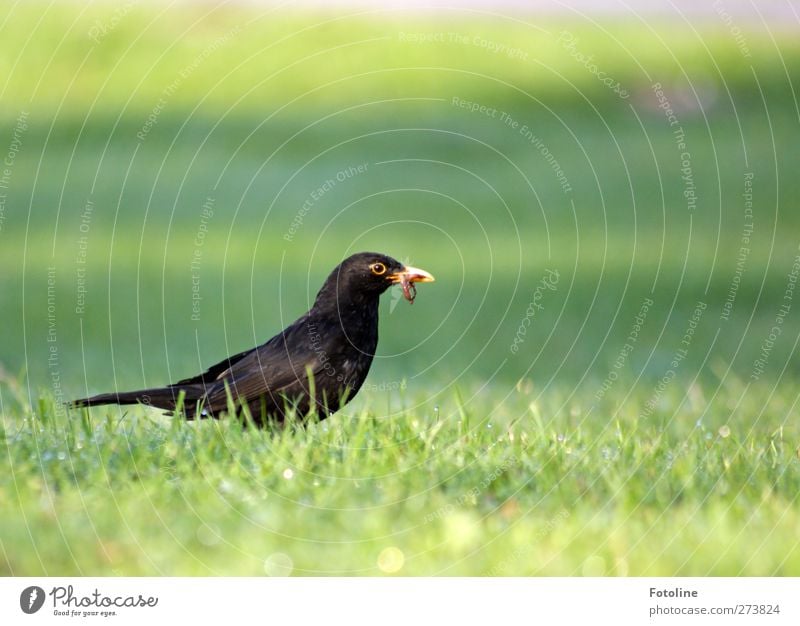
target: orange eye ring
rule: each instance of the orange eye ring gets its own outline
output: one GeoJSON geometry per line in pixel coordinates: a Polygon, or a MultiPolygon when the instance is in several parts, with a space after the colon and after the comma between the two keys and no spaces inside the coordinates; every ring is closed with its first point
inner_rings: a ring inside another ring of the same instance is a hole
{"type": "Polygon", "coordinates": [[[377,276],[381,276],[385,274],[387,270],[386,266],[382,263],[378,262],[371,265],[370,268],[373,274],[377,276]]]}

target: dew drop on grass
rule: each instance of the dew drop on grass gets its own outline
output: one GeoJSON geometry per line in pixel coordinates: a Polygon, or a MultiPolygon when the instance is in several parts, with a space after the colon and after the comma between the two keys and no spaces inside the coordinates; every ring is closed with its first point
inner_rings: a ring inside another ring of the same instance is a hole
{"type": "Polygon", "coordinates": [[[283,577],[290,576],[294,568],[293,560],[286,553],[274,553],[267,557],[264,562],[264,570],[267,575],[273,577],[283,577]]]}
{"type": "Polygon", "coordinates": [[[456,551],[460,552],[475,544],[480,539],[480,523],[477,517],[469,513],[456,511],[452,515],[448,515],[444,521],[444,527],[447,544],[456,551]]]}
{"type": "Polygon", "coordinates": [[[294,476],[294,471],[290,468],[286,468],[283,472],[283,478],[287,480],[291,480],[294,476]]]}
{"type": "Polygon", "coordinates": [[[731,433],[731,432],[730,428],[726,425],[724,425],[719,428],[718,434],[719,432],[720,437],[725,438],[729,437],[731,433]]]}
{"type": "Polygon", "coordinates": [[[405,558],[403,552],[398,548],[393,546],[383,549],[380,553],[377,560],[378,567],[382,572],[389,573],[396,573],[403,567],[405,558]]]}

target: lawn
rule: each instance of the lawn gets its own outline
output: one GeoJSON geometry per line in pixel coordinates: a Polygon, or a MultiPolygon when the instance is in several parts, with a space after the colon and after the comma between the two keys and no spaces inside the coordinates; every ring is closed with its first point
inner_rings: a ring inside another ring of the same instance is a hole
{"type": "Polygon", "coordinates": [[[800,41],[789,32],[746,30],[749,57],[723,24],[705,23],[676,31],[675,22],[583,22],[468,15],[416,17],[390,12],[344,16],[238,7],[129,8],[64,3],[41,10],[26,5],[0,8],[0,147],[7,163],[0,170],[0,469],[0,573],[8,575],[406,574],[495,575],[800,575],[800,429],[798,425],[800,225],[798,73],[800,41]],[[229,420],[187,424],[138,407],[65,411],[62,401],[96,392],[156,385],[183,378],[266,339],[306,310],[325,276],[345,255],[368,248],[387,253],[436,274],[411,307],[393,291],[383,297],[379,351],[365,387],[347,409],[323,422],[257,432],[229,420]],[[613,78],[615,89],[598,79],[595,66],[613,78]]]}
{"type": "Polygon", "coordinates": [[[728,387],[709,396],[697,385],[687,392],[675,387],[663,396],[665,408],[643,418],[636,410],[647,398],[629,397],[619,411],[610,402],[589,413],[590,398],[571,390],[542,392],[528,381],[508,393],[475,388],[437,404],[400,394],[393,407],[373,407],[304,427],[292,424],[275,433],[244,429],[231,421],[188,424],[131,411],[123,416],[114,411],[64,417],[47,403],[37,408],[36,417],[4,420],[7,470],[0,511],[4,574],[199,575],[323,574],[526,575],[795,575],[800,572],[798,426],[785,420],[790,389],[728,387]]]}

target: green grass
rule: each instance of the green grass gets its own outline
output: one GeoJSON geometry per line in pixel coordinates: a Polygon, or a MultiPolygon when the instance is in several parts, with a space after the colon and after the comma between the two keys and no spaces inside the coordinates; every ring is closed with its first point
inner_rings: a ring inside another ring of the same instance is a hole
{"type": "Polygon", "coordinates": [[[114,18],[113,4],[6,5],[0,8],[0,154],[17,145],[0,204],[0,574],[260,574],[270,572],[317,573],[481,574],[798,575],[798,399],[800,304],[785,296],[800,249],[797,93],[800,41],[789,31],[745,32],[753,56],[745,60],[727,28],[712,22],[693,30],[668,21],[588,23],[440,15],[423,19],[392,13],[356,17],[179,6],[159,18],[143,3],[95,43],[89,30],[114,18]],[[438,282],[422,286],[413,308],[389,294],[382,300],[380,349],[365,388],[345,412],[321,424],[260,433],[229,422],[184,424],[138,408],[63,414],[60,401],[94,392],[158,385],[191,375],[231,354],[264,341],[304,311],[329,270],[349,252],[381,250],[433,272],[438,282]],[[685,134],[698,202],[689,210],[679,148],[652,90],[662,82],[685,134]],[[558,36],[564,30],[631,94],[621,100],[569,54],[558,36]],[[365,163],[366,172],[338,182],[316,200],[289,241],[285,237],[304,202],[337,173],[365,163]],[[559,270],[557,289],[545,291],[518,350],[511,349],[546,270],[559,270]],[[753,229],[743,273],[737,275],[745,218],[745,178],[752,173],[753,229]],[[513,59],[449,39],[449,32],[503,44],[528,56],[513,59]],[[200,316],[192,318],[193,255],[200,250],[200,316]],[[564,171],[569,192],[540,149],[519,131],[529,127],[564,171]],[[654,300],[631,350],[625,347],[644,301],[654,300]],[[447,42],[410,43],[405,33],[447,33],[447,42]],[[464,99],[498,110],[494,117],[453,105],[464,99]],[[777,323],[782,330],[758,372],[755,367],[777,323]],[[729,316],[725,309],[733,281],[740,281],[729,316]]]}
{"type": "MultiPolygon", "coordinates": [[[[6,445],[0,492],[2,574],[100,575],[261,575],[290,560],[293,574],[602,575],[799,575],[800,553],[796,531],[800,518],[800,436],[794,407],[785,402],[796,391],[732,386],[709,398],[700,387],[668,390],[662,408],[647,418],[640,415],[647,393],[634,388],[622,408],[603,405],[601,414],[589,415],[584,394],[537,390],[528,381],[497,402],[480,389],[461,390],[462,404],[453,394],[436,407],[406,397],[393,413],[371,410],[341,414],[321,423],[269,432],[244,429],[231,420],[190,424],[158,418],[137,408],[122,414],[115,409],[64,418],[49,403],[22,419],[3,419],[6,445]]],[[[372,402],[384,402],[381,394],[366,392],[372,402]]]]}

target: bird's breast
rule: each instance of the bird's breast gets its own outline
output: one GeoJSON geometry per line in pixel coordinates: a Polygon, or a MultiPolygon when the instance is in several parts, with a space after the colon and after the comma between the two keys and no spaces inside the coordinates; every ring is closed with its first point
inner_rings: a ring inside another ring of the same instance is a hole
{"type": "Polygon", "coordinates": [[[331,367],[326,367],[327,373],[335,378],[338,384],[355,389],[360,387],[367,375],[377,349],[378,335],[377,323],[373,323],[369,320],[364,320],[360,324],[332,329],[325,342],[325,355],[328,359],[331,367]]]}

